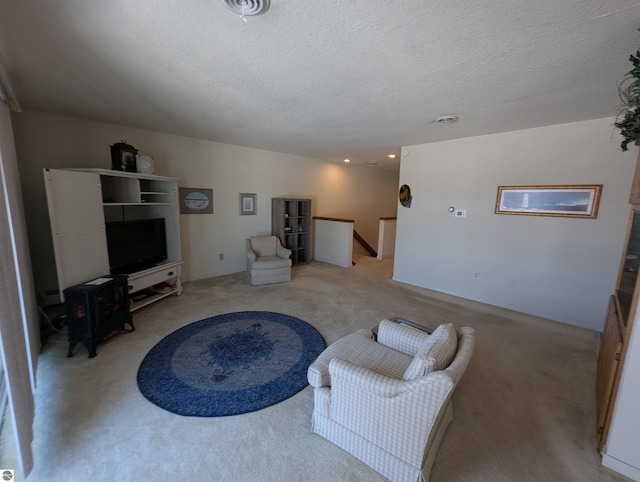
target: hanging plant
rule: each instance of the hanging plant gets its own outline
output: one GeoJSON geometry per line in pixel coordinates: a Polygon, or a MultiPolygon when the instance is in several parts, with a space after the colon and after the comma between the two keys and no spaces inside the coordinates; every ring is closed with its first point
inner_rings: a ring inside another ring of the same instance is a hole
{"type": "Polygon", "coordinates": [[[635,56],[631,55],[629,59],[633,65],[633,69],[629,72],[625,78],[620,84],[618,90],[620,99],[622,103],[621,110],[617,116],[614,125],[620,132],[624,139],[621,143],[620,147],[622,151],[628,151],[628,143],[633,143],[640,139],[640,49],[635,56]]]}

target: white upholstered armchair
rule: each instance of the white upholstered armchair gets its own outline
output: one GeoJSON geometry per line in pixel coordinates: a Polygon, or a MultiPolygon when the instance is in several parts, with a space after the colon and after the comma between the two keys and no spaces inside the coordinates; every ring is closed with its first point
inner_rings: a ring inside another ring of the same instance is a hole
{"type": "Polygon", "coordinates": [[[428,481],[437,451],[446,429],[453,418],[451,397],[472,356],[475,343],[475,331],[468,326],[457,330],[449,323],[440,325],[430,334],[394,320],[383,320],[378,327],[377,340],[371,331],[361,330],[345,337],[330,345],[308,369],[308,381],[314,388],[314,409],[312,417],[312,430],[350,453],[392,481],[428,481]]]}
{"type": "Polygon", "coordinates": [[[249,279],[251,285],[259,285],[275,283],[287,282],[291,280],[291,270],[292,262],[290,258],[291,254],[290,250],[282,246],[278,236],[255,236],[246,240],[247,266],[247,271],[249,279]]]}

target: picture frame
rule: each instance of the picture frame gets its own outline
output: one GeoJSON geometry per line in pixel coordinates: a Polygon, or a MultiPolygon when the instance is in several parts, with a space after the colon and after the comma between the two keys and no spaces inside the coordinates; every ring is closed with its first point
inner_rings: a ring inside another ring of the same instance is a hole
{"type": "Polygon", "coordinates": [[[240,193],[240,215],[257,215],[257,195],[254,193],[240,193]]]}
{"type": "Polygon", "coordinates": [[[179,187],[180,209],[181,214],[213,214],[213,189],[201,188],[187,188],[179,187]]]}
{"type": "Polygon", "coordinates": [[[533,186],[499,186],[495,207],[495,214],[501,214],[539,216],[564,217],[596,219],[597,215],[602,188],[601,183],[591,185],[555,185],[533,186]]]}

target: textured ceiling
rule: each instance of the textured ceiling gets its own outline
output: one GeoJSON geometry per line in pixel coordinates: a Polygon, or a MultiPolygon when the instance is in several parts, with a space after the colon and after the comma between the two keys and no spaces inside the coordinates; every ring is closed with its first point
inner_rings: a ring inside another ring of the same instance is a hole
{"type": "Polygon", "coordinates": [[[95,1],[77,0],[1,0],[0,5],[0,50],[21,108],[48,112],[339,162],[346,157],[363,166],[376,161],[379,168],[397,169],[398,163],[385,157],[392,152],[398,154],[401,146],[612,116],[618,104],[617,85],[631,66],[627,59],[640,45],[640,3],[626,0],[541,0],[533,3],[510,0],[441,1],[335,0],[308,1],[272,0],[268,11],[245,22],[216,0],[127,0],[95,1]],[[439,125],[432,120],[444,114],[460,115],[458,124],[439,125]]]}

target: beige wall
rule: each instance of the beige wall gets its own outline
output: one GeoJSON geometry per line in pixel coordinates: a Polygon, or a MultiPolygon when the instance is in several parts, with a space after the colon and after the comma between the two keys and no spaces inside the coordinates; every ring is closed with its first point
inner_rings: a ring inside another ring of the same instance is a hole
{"type": "Polygon", "coordinates": [[[600,330],[603,325],[609,296],[614,290],[629,213],[628,197],[635,164],[636,151],[623,153],[619,149],[619,136],[612,131],[612,118],[588,121],[407,147],[409,154],[402,157],[399,184],[410,184],[413,200],[410,208],[398,207],[398,215],[394,279],[415,285],[572,324],[600,330]],[[576,219],[493,214],[499,185],[553,185],[558,184],[604,184],[597,219],[576,219]],[[465,219],[456,218],[446,209],[450,206],[468,211],[465,219]]]}
{"type": "Polygon", "coordinates": [[[156,174],[180,178],[180,187],[214,188],[214,215],[180,215],[185,280],[194,280],[245,270],[244,239],[252,235],[271,233],[271,197],[300,197],[312,199],[312,215],[354,218],[356,228],[372,246],[377,244],[378,217],[396,215],[398,173],[327,162],[285,154],[243,147],[37,112],[26,111],[12,116],[22,186],[24,195],[36,282],[38,289],[56,289],[55,274],[42,172],[42,168],[81,167],[111,168],[109,145],[124,140],[137,148],[141,154],[154,156],[156,174]],[[239,216],[239,193],[257,193],[257,214],[253,216],[239,216]],[[219,253],[224,253],[224,260],[219,260],[219,253]]]}

